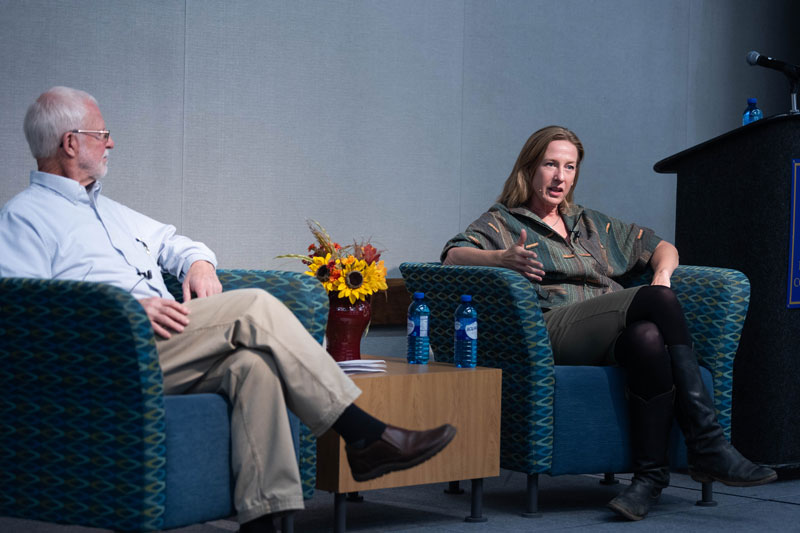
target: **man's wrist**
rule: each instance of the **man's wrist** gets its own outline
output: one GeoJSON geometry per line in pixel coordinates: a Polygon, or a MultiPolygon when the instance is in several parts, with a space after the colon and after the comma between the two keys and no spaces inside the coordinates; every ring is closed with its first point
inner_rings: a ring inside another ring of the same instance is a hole
{"type": "MultiPolygon", "coordinates": [[[[182,268],[186,269],[181,272],[180,279],[184,279],[187,274],[196,263],[208,263],[212,268],[212,269],[216,270],[216,266],[214,262],[208,259],[207,257],[198,255],[188,257],[184,265],[189,265],[182,268]]],[[[198,265],[198,267],[202,267],[202,264],[198,265]]]]}
{"type": "Polygon", "coordinates": [[[199,267],[204,267],[203,263],[204,263],[213,269],[215,269],[215,265],[209,261],[204,259],[200,259],[191,263],[190,268],[189,266],[190,270],[193,266],[197,265],[199,267]]]}

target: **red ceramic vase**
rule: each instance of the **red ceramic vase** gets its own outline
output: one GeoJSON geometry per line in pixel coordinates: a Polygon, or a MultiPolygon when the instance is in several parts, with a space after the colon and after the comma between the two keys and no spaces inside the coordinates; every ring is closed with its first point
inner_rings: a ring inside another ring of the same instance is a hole
{"type": "Polygon", "coordinates": [[[354,305],[346,298],[339,298],[333,294],[329,294],[330,309],[326,331],[327,341],[327,350],[336,361],[360,360],[360,342],[366,327],[370,321],[371,313],[371,307],[369,301],[357,301],[354,305]]]}

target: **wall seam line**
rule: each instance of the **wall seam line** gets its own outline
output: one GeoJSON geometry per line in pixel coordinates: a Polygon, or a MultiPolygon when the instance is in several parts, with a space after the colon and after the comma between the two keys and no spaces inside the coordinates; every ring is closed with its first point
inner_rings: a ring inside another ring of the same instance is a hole
{"type": "Polygon", "coordinates": [[[185,184],[186,176],[185,172],[186,160],[186,125],[187,79],[187,54],[188,46],[187,42],[188,36],[188,0],[184,0],[184,39],[183,60],[184,64],[183,77],[182,106],[182,146],[180,178],[181,179],[180,188],[180,233],[186,234],[185,219],[185,208],[184,204],[185,194],[185,184]]]}
{"type": "Polygon", "coordinates": [[[462,219],[463,215],[463,199],[464,177],[463,171],[464,165],[464,135],[465,113],[465,60],[466,38],[466,20],[467,0],[463,0],[462,5],[462,54],[461,77],[461,110],[460,117],[459,168],[458,176],[459,180],[458,205],[458,227],[456,231],[460,231],[465,225],[462,219]]]}
{"type": "MultiPolygon", "coordinates": [[[[686,24],[687,32],[687,43],[688,57],[686,63],[686,75],[685,98],[685,122],[683,146],[688,146],[690,122],[690,102],[689,102],[691,86],[691,66],[693,57],[692,38],[692,27],[694,2],[690,1],[686,24]]],[[[677,179],[676,181],[676,203],[677,201],[677,179]]]]}

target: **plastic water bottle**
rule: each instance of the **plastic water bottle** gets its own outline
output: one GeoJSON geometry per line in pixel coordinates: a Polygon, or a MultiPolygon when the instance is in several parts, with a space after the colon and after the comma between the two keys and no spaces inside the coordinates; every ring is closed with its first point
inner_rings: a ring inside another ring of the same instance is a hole
{"type": "Polygon", "coordinates": [[[420,292],[415,292],[413,296],[413,300],[408,310],[407,335],[408,348],[407,349],[407,361],[411,364],[427,364],[429,359],[429,324],[430,310],[424,299],[424,293],[420,292]]]}
{"type": "Polygon", "coordinates": [[[757,98],[748,98],[747,102],[748,105],[743,114],[742,119],[742,125],[746,125],[750,123],[754,122],[763,118],[763,114],[761,110],[757,107],[757,98]]]}
{"type": "Polygon", "coordinates": [[[472,368],[476,366],[477,362],[477,354],[478,330],[477,313],[475,309],[472,305],[472,299],[471,295],[461,295],[461,303],[457,308],[455,313],[454,350],[454,358],[456,366],[462,368],[472,368]]]}

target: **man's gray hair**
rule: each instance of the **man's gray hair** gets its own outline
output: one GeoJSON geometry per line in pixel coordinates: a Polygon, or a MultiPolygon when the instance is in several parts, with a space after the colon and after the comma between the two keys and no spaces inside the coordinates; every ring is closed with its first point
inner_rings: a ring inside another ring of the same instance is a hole
{"type": "Polygon", "coordinates": [[[47,158],[54,155],[61,143],[61,138],[65,132],[75,129],[80,129],[87,112],[86,103],[92,103],[97,104],[95,98],[83,91],[61,86],[55,86],[44,93],[28,108],[24,121],[24,132],[32,154],[37,160],[47,158]]]}

